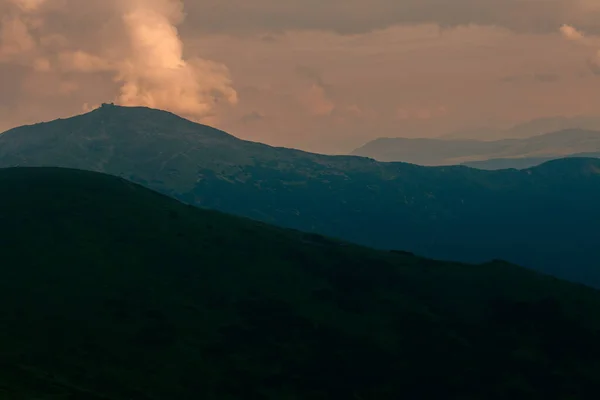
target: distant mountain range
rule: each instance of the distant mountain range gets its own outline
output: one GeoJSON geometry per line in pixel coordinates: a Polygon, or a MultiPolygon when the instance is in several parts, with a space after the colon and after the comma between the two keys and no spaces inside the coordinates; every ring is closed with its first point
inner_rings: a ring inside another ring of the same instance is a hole
{"type": "MultiPolygon", "coordinates": [[[[161,400],[406,399],[559,399],[588,400],[600,393],[600,292],[498,261],[479,266],[433,261],[398,252],[376,251],[308,233],[287,230],[186,205],[116,177],[86,171],[51,168],[13,168],[0,170],[0,396],[4,400],[161,400]]],[[[74,155],[96,149],[90,160],[110,167],[112,161],[98,156],[103,150],[119,157],[121,149],[97,142],[114,135],[127,142],[128,131],[112,131],[123,113],[151,117],[187,132],[189,138],[205,129],[147,110],[118,110],[118,115],[106,115],[106,110],[61,123],[74,155]]],[[[143,117],[138,123],[148,131],[137,131],[138,157],[155,155],[143,140],[173,138],[143,117]]],[[[567,174],[589,172],[596,164],[568,163],[567,174]]],[[[531,174],[562,176],[563,166],[556,164],[531,174]]],[[[222,134],[208,130],[201,143],[218,143],[222,134]]],[[[33,147],[34,130],[24,130],[33,147]]],[[[179,185],[184,183],[184,173],[174,176],[179,185]]],[[[237,201],[253,200],[238,194],[237,201]]],[[[45,148],[44,139],[34,143],[45,148]]]]}
{"type": "Polygon", "coordinates": [[[512,158],[502,158],[479,161],[466,162],[461,164],[473,168],[490,170],[507,169],[511,168],[520,169],[530,168],[552,160],[563,158],[600,158],[600,152],[590,152],[588,153],[577,153],[562,157],[534,157],[512,158]]]}
{"type": "Polygon", "coordinates": [[[102,172],[123,177],[192,205],[214,209],[286,227],[322,234],[381,249],[396,249],[440,259],[474,262],[502,259],[569,279],[600,287],[600,237],[597,233],[600,219],[600,160],[584,158],[555,160],[534,168],[522,170],[484,171],[461,166],[445,167],[425,167],[403,163],[382,163],[356,156],[325,156],[240,140],[224,132],[183,119],[171,113],[145,108],[131,108],[106,105],[94,111],[71,118],[16,128],[0,135],[0,167],[29,166],[60,166],[102,172]]]}
{"type": "MultiPolygon", "coordinates": [[[[600,153],[600,131],[592,131],[576,129],[569,129],[544,134],[522,139],[506,139],[491,141],[456,139],[419,139],[397,138],[382,138],[374,140],[355,150],[352,154],[371,158],[381,161],[398,161],[431,166],[463,164],[485,166],[482,162],[494,159],[506,159],[503,163],[509,168],[517,168],[523,165],[534,166],[536,160],[550,160],[582,153],[600,153]],[[526,158],[529,162],[522,162],[526,158]]],[[[497,161],[487,165],[498,165],[497,161]]]]}
{"type": "Polygon", "coordinates": [[[476,139],[485,138],[488,140],[497,140],[509,138],[517,138],[521,139],[539,135],[549,132],[553,132],[570,129],[593,130],[600,131],[600,116],[590,115],[585,115],[581,116],[567,117],[560,116],[539,118],[519,124],[507,129],[496,129],[487,127],[475,128],[464,130],[458,130],[439,137],[443,139],[476,139]]]}

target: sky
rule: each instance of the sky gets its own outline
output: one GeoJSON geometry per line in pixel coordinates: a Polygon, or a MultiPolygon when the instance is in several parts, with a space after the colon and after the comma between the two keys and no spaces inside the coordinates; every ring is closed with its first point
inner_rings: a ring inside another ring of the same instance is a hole
{"type": "MultiPolygon", "coordinates": [[[[503,128],[540,117],[557,116],[600,115],[600,0],[183,0],[0,0],[0,132],[12,127],[88,112],[104,102],[160,108],[217,127],[243,139],[325,153],[345,153],[377,137],[434,137],[461,129],[503,128]]],[[[485,140],[486,129],[474,129],[475,135],[485,140]]]]}

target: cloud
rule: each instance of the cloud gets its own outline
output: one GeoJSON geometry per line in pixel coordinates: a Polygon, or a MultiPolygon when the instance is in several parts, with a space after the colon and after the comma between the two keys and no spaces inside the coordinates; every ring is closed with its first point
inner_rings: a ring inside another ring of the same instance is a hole
{"type": "MultiPolygon", "coordinates": [[[[119,68],[118,62],[114,62],[105,58],[79,50],[67,51],[62,52],[57,55],[57,67],[64,72],[93,72],[118,70],[119,68]]],[[[49,60],[44,58],[40,58],[36,60],[40,65],[35,69],[47,70],[51,70],[52,66],[49,60]]]]}
{"type": "Polygon", "coordinates": [[[565,22],[582,28],[589,32],[600,32],[600,8],[597,0],[454,0],[450,1],[430,0],[292,0],[285,1],[275,0],[230,0],[225,2],[191,1],[186,5],[189,12],[188,20],[192,24],[186,29],[217,33],[247,33],[282,32],[290,30],[326,30],[346,34],[357,34],[399,25],[436,24],[442,27],[450,27],[474,25],[497,26],[520,32],[547,33],[554,32],[565,22]]]}
{"type": "Polygon", "coordinates": [[[325,83],[320,73],[314,68],[303,65],[298,65],[295,70],[297,75],[306,80],[310,83],[310,86],[300,94],[300,101],[311,114],[318,116],[327,116],[332,114],[336,107],[335,103],[331,98],[331,86],[325,83]]]}
{"type": "Polygon", "coordinates": [[[402,120],[414,119],[419,120],[429,120],[435,118],[445,117],[448,113],[448,108],[444,105],[430,108],[424,107],[409,108],[403,107],[398,108],[395,115],[397,119],[402,120]]]}
{"type": "Polygon", "coordinates": [[[549,83],[556,82],[560,80],[560,75],[551,73],[537,73],[533,74],[533,79],[538,82],[543,83],[549,83]]]}
{"type": "Polygon", "coordinates": [[[47,0],[9,0],[9,1],[17,6],[22,10],[26,12],[34,11],[40,8],[46,1],[47,0]]]}
{"type": "Polygon", "coordinates": [[[185,58],[182,40],[179,36],[178,26],[184,19],[183,2],[175,0],[121,0],[87,1],[84,8],[77,0],[0,0],[0,12],[6,16],[1,19],[0,62],[21,64],[40,72],[53,73],[66,81],[58,83],[58,93],[70,94],[76,85],[68,80],[71,76],[101,73],[109,74],[119,89],[113,99],[107,99],[123,105],[139,105],[165,109],[197,120],[214,115],[219,102],[234,105],[238,100],[228,68],[223,64],[198,57],[185,58]]]}
{"type": "Polygon", "coordinates": [[[505,76],[500,79],[500,82],[513,84],[516,83],[541,83],[543,84],[548,83],[552,83],[560,81],[561,77],[560,75],[553,73],[534,73],[532,74],[526,74],[505,76]]]}
{"type": "MultiPolygon", "coordinates": [[[[30,33],[30,26],[31,22],[27,20],[27,13],[33,5],[27,5],[16,0],[11,0],[15,6],[22,10],[22,15],[19,13],[5,14],[0,20],[0,62],[10,60],[24,53],[32,51],[36,46],[35,40],[30,33]]],[[[4,9],[0,7],[0,12],[4,9]]]]}
{"type": "Polygon", "coordinates": [[[579,41],[583,40],[585,37],[583,33],[579,31],[575,28],[569,25],[565,24],[561,26],[560,31],[564,37],[570,40],[579,41]]]}
{"type": "Polygon", "coordinates": [[[199,58],[187,60],[183,59],[183,45],[178,35],[176,24],[182,20],[181,3],[163,0],[164,1],[139,1],[133,2],[133,6],[122,16],[130,43],[130,55],[120,67],[117,80],[123,82],[117,101],[125,105],[134,105],[139,104],[162,109],[170,107],[176,112],[184,115],[201,116],[210,115],[220,97],[233,105],[237,102],[237,95],[228,76],[228,70],[224,65],[199,58]]]}
{"type": "Polygon", "coordinates": [[[593,73],[600,76],[600,50],[598,50],[595,55],[592,56],[588,58],[587,63],[588,66],[592,73],[593,73]]]}
{"type": "MultiPolygon", "coordinates": [[[[587,36],[582,32],[576,29],[575,27],[567,25],[563,25],[560,30],[563,36],[567,39],[586,46],[591,47],[595,47],[596,49],[600,46],[600,42],[595,38],[591,38],[587,36]]],[[[595,75],[600,75],[600,50],[596,50],[595,53],[587,58],[586,63],[591,72],[595,75]]]]}
{"type": "Polygon", "coordinates": [[[598,113],[599,96],[588,71],[599,71],[595,60],[600,20],[598,0],[331,0],[245,1],[173,0],[49,0],[36,2],[0,0],[0,131],[18,125],[73,115],[111,101],[158,106],[209,124],[215,120],[218,127],[238,136],[274,144],[323,151],[348,150],[378,136],[433,136],[470,126],[501,127],[541,116],[598,113]],[[583,34],[587,40],[563,40],[558,33],[565,23],[583,34]],[[534,72],[559,74],[561,79],[551,84],[535,84],[553,77],[533,76],[534,72]],[[523,77],[519,84],[507,85],[498,81],[504,76],[523,77]],[[254,110],[267,117],[245,123],[254,110]],[[450,111],[440,117],[439,105],[448,105],[450,111]],[[574,78],[584,72],[586,78],[574,78]]]}
{"type": "Polygon", "coordinates": [[[301,103],[312,115],[319,116],[326,116],[331,114],[335,108],[335,104],[328,96],[324,88],[321,86],[315,83],[302,93],[299,98],[301,103]]]}
{"type": "Polygon", "coordinates": [[[245,114],[239,118],[239,121],[243,123],[251,123],[256,121],[260,121],[266,118],[266,116],[257,111],[252,111],[251,113],[245,114]]]}
{"type": "Polygon", "coordinates": [[[298,65],[295,70],[298,75],[303,78],[311,81],[320,86],[326,86],[321,75],[321,73],[314,68],[304,65],[298,65]]]}

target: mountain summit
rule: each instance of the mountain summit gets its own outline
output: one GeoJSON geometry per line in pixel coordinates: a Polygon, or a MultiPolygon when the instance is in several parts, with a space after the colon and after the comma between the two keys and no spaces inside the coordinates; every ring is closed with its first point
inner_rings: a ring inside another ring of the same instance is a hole
{"type": "Polygon", "coordinates": [[[199,171],[203,170],[219,172],[224,176],[244,166],[254,165],[259,161],[290,161],[290,156],[313,156],[297,150],[274,148],[263,144],[241,140],[227,133],[209,126],[193,122],[169,112],[145,107],[128,107],[111,104],[104,105],[88,113],[69,118],[15,128],[0,135],[0,166],[58,166],[84,169],[119,175],[141,183],[153,182],[153,188],[165,191],[176,189],[181,192],[194,189],[199,177],[199,171]]]}
{"type": "Polygon", "coordinates": [[[139,107],[105,106],[89,113],[71,118],[17,128],[0,135],[0,167],[29,166],[58,166],[102,172],[122,177],[192,205],[210,208],[286,227],[323,234],[378,248],[404,250],[435,258],[472,262],[502,259],[591,285],[600,286],[600,238],[597,233],[600,216],[600,160],[586,158],[557,160],[526,170],[481,171],[462,166],[426,167],[403,163],[384,163],[356,156],[326,156],[245,141],[213,128],[189,121],[167,112],[139,107]]]}

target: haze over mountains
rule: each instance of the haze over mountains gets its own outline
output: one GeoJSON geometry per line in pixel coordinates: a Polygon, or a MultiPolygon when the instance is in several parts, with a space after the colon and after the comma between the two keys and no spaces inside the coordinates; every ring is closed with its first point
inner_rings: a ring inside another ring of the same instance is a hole
{"type": "Polygon", "coordinates": [[[600,0],[349,0],[312,1],[298,0],[0,0],[0,400],[599,400],[600,387],[600,0]],[[362,144],[391,135],[414,139],[381,140],[365,145],[375,156],[350,154],[362,144]]]}
{"type": "Polygon", "coordinates": [[[600,116],[594,115],[583,115],[571,117],[561,116],[539,118],[518,124],[508,129],[478,128],[459,130],[443,135],[439,138],[446,139],[478,139],[485,138],[485,140],[523,139],[551,132],[573,129],[600,131],[600,116]]]}
{"type": "Polygon", "coordinates": [[[419,139],[397,138],[381,138],[370,142],[355,150],[352,154],[371,158],[381,161],[400,161],[423,165],[452,165],[461,164],[488,169],[496,169],[495,165],[505,165],[510,168],[524,168],[536,165],[549,160],[575,155],[580,156],[593,156],[600,152],[600,131],[596,131],[577,129],[567,129],[521,139],[505,139],[490,141],[468,139],[419,139]]]}
{"type": "Polygon", "coordinates": [[[596,233],[600,212],[600,160],[587,158],[556,160],[528,170],[483,171],[460,166],[448,167],[424,167],[403,163],[381,163],[355,156],[327,156],[243,141],[216,129],[193,123],[166,112],[146,108],[105,106],[92,112],[72,118],[17,128],[0,135],[0,167],[29,166],[57,166],[91,170],[121,176],[190,204],[219,210],[287,227],[319,233],[378,248],[404,250],[435,258],[471,262],[502,259],[590,285],[600,286],[600,239],[596,233]]]}
{"type": "Polygon", "coordinates": [[[600,158],[600,152],[585,152],[583,153],[575,153],[560,157],[556,156],[538,157],[501,158],[478,161],[465,162],[461,164],[473,168],[490,170],[507,169],[511,168],[520,169],[530,168],[539,165],[548,161],[555,160],[561,158],[600,158]]]}
{"type": "Polygon", "coordinates": [[[4,400],[188,400],[377,399],[478,399],[505,400],[590,399],[600,391],[600,291],[545,276],[502,262],[473,265],[438,262],[400,253],[372,250],[310,234],[287,230],[186,205],[116,177],[84,171],[55,168],[12,168],[0,170],[0,255],[0,397],[4,400]]]}

